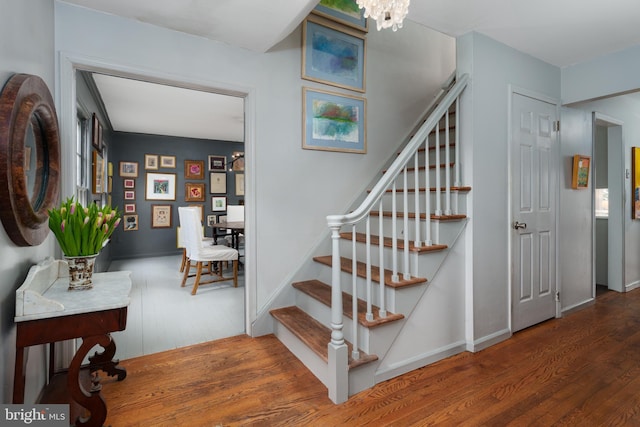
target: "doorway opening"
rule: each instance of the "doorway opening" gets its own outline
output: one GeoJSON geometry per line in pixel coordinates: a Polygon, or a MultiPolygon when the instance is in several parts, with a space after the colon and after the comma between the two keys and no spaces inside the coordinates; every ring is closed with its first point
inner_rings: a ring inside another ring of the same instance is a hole
{"type": "Polygon", "coordinates": [[[593,115],[593,182],[594,250],[594,284],[593,294],[595,298],[609,290],[624,292],[623,270],[624,248],[624,158],[622,135],[622,123],[615,119],[596,112],[593,115]]]}

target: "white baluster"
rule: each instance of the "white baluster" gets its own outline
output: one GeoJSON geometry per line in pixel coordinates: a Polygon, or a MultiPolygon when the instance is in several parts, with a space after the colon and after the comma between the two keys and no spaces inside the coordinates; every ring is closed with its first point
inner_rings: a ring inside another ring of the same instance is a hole
{"type": "MultiPolygon", "coordinates": [[[[384,271],[384,231],[383,222],[381,219],[379,222],[379,265],[380,271],[384,271]]],[[[379,287],[379,316],[383,318],[387,316],[386,305],[385,290],[385,286],[382,282],[379,287]]],[[[383,204],[381,199],[379,206],[379,218],[382,219],[383,211],[383,204]]]]}
{"type": "Polygon", "coordinates": [[[430,174],[429,167],[430,163],[429,144],[429,140],[428,135],[425,141],[425,163],[426,167],[425,180],[425,218],[426,220],[425,225],[426,231],[425,242],[426,246],[432,246],[431,227],[431,216],[430,183],[430,174]]]}
{"type": "Polygon", "coordinates": [[[367,305],[366,318],[367,321],[372,321],[373,319],[371,295],[372,290],[371,257],[371,241],[370,220],[370,216],[367,216],[366,223],[366,301],[367,305]]]}
{"type": "MultiPolygon", "coordinates": [[[[421,237],[421,232],[420,203],[419,199],[420,195],[419,186],[419,155],[417,150],[414,156],[414,195],[415,217],[414,219],[415,223],[415,228],[414,245],[417,249],[422,246],[421,237]]],[[[428,173],[428,170],[425,172],[428,173]]]]}
{"type": "Polygon", "coordinates": [[[440,122],[439,120],[436,126],[435,155],[435,185],[436,203],[435,216],[442,216],[441,201],[441,195],[440,188],[441,184],[440,171],[440,144],[439,140],[440,128],[440,122]]]}
{"type": "Polygon", "coordinates": [[[449,117],[449,112],[447,111],[445,118],[445,184],[445,215],[451,215],[451,182],[450,176],[451,172],[450,167],[450,140],[449,117]]]}
{"type": "Polygon", "coordinates": [[[398,237],[397,228],[397,214],[396,191],[396,184],[395,179],[392,185],[392,282],[399,282],[398,269],[398,254],[397,241],[398,237]]]}
{"type": "Polygon", "coordinates": [[[403,237],[404,244],[403,257],[404,262],[403,271],[403,279],[406,280],[410,279],[411,277],[409,270],[409,218],[408,195],[408,178],[407,180],[408,170],[406,164],[403,171],[403,210],[404,214],[403,223],[403,230],[404,228],[403,237]]]}

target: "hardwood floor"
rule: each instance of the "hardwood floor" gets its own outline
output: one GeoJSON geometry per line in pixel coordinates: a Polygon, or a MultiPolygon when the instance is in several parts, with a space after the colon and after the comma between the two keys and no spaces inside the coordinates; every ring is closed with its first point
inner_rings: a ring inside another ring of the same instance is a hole
{"type": "Polygon", "coordinates": [[[353,397],[342,405],[333,405],[328,398],[326,388],[273,336],[254,338],[240,336],[122,361],[129,374],[121,383],[103,379],[103,394],[108,406],[107,426],[224,426],[247,425],[272,426],[410,426],[414,425],[473,426],[618,426],[640,425],[640,289],[625,294],[608,292],[597,299],[594,305],[560,319],[548,321],[515,334],[511,339],[477,353],[463,353],[380,384],[353,397]]]}

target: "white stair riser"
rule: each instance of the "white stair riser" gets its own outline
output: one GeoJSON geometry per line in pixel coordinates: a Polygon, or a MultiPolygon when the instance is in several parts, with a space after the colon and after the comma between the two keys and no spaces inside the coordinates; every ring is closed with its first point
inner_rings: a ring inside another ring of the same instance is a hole
{"type": "MultiPolygon", "coordinates": [[[[449,245],[453,242],[457,235],[460,227],[459,223],[465,220],[445,221],[436,221],[432,220],[431,223],[432,244],[440,244],[449,245]]],[[[392,218],[382,217],[384,235],[390,237],[392,233],[392,218]]],[[[380,218],[376,216],[371,216],[370,229],[372,235],[378,235],[380,218]]],[[[396,230],[400,239],[404,239],[404,219],[399,216],[396,220],[396,230]]],[[[410,241],[416,240],[415,233],[415,220],[410,218],[409,221],[409,226],[407,230],[410,241]]],[[[421,235],[419,240],[424,242],[426,235],[425,220],[421,220],[420,227],[421,235]]],[[[365,232],[365,226],[359,226],[355,229],[361,233],[365,232]]],[[[347,227],[343,230],[347,233],[347,227]]]]}
{"type": "Polygon", "coordinates": [[[274,334],[310,371],[326,386],[328,386],[328,374],[327,363],[313,351],[294,334],[279,322],[274,319],[274,334]]]}

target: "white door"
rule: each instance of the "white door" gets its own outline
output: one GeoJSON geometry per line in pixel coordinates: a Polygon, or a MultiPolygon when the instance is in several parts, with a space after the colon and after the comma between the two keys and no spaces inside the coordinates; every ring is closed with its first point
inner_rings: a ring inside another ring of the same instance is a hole
{"type": "Polygon", "coordinates": [[[512,254],[512,331],[517,331],[555,316],[556,272],[556,209],[558,137],[553,125],[557,118],[556,105],[516,93],[512,93],[511,129],[512,217],[511,230],[512,254]]]}

